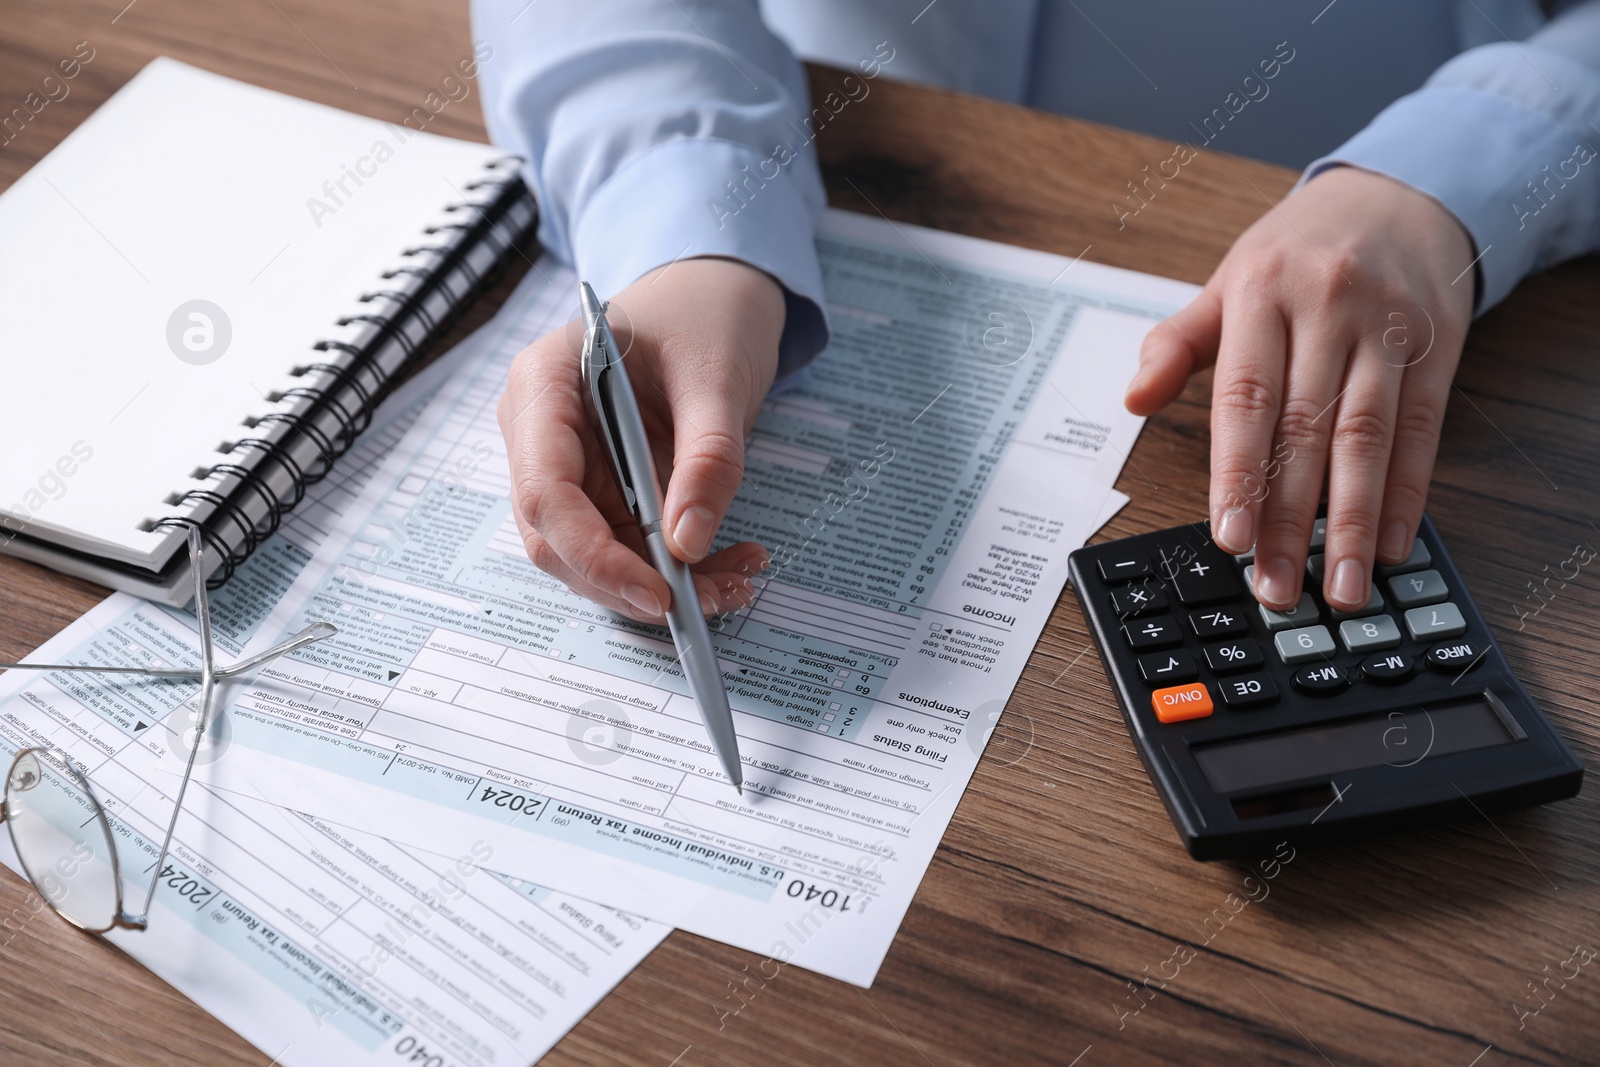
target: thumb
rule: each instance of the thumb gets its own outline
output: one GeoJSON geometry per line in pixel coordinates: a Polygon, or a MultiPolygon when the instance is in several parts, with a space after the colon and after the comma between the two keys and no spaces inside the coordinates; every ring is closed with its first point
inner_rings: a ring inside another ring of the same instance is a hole
{"type": "Polygon", "coordinates": [[[1222,327],[1220,269],[1189,304],[1151,329],[1145,337],[1140,354],[1140,366],[1127,387],[1124,406],[1135,415],[1150,415],[1164,408],[1181,393],[1191,375],[1215,363],[1222,327]]]}
{"type": "Polygon", "coordinates": [[[747,416],[731,394],[719,388],[698,391],[698,396],[684,397],[674,407],[674,458],[664,506],[663,525],[667,543],[674,555],[686,562],[696,562],[708,555],[716,532],[743,478],[744,447],[743,436],[747,416]]]}

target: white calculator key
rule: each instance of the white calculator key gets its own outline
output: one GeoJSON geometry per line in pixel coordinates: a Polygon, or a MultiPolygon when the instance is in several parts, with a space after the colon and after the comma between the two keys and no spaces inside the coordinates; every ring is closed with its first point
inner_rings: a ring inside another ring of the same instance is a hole
{"type": "Polygon", "coordinates": [[[1369,598],[1363,606],[1353,611],[1342,611],[1330,608],[1330,615],[1334,620],[1339,621],[1366,617],[1384,611],[1384,601],[1376,585],[1372,584],[1369,591],[1369,598]]]}
{"type": "Polygon", "coordinates": [[[1315,623],[1319,620],[1319,614],[1314,602],[1309,594],[1303,592],[1297,604],[1291,611],[1282,612],[1258,604],[1261,619],[1270,633],[1295,627],[1300,627],[1315,623]]]}
{"type": "Polygon", "coordinates": [[[1433,605],[1413,608],[1405,612],[1406,627],[1413,639],[1422,642],[1427,642],[1459,635],[1466,630],[1465,621],[1458,607],[1452,603],[1447,602],[1433,605]]]}
{"type": "Polygon", "coordinates": [[[1408,608],[1445,601],[1450,591],[1438,571],[1432,569],[1390,577],[1387,582],[1392,601],[1400,608],[1408,608]]]}
{"type": "Polygon", "coordinates": [[[1421,570],[1431,567],[1432,561],[1431,554],[1420,538],[1416,538],[1407,559],[1398,564],[1390,565],[1378,564],[1375,569],[1377,574],[1384,577],[1421,570]]]}
{"type": "Polygon", "coordinates": [[[1322,659],[1336,651],[1333,640],[1326,626],[1317,625],[1279,632],[1274,635],[1275,646],[1283,662],[1290,665],[1322,659]]]}
{"type": "Polygon", "coordinates": [[[1380,615],[1368,618],[1347,620],[1341,623],[1339,629],[1341,641],[1350,653],[1364,653],[1392,648],[1400,644],[1402,636],[1393,618],[1387,615],[1380,615]]]}

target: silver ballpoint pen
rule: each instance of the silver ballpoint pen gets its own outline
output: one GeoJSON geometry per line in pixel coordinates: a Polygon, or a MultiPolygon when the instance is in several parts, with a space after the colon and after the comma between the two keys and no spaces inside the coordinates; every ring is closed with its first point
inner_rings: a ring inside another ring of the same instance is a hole
{"type": "Polygon", "coordinates": [[[695,700],[726,775],[742,796],[742,771],[732,713],[705,617],[687,565],[672,555],[662,529],[663,503],[641,414],[620,352],[606,318],[606,311],[587,282],[580,283],[585,329],[581,368],[590,409],[613,473],[626,504],[638,522],[652,562],[672,591],[666,619],[692,696],[695,700]]]}

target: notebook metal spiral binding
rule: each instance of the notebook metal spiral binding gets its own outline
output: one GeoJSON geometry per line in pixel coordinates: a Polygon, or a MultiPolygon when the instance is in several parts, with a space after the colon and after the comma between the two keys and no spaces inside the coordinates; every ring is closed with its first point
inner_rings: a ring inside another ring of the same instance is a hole
{"type": "MultiPolygon", "coordinates": [[[[219,589],[255,549],[275,533],[285,515],[302,501],[308,487],[323,479],[369,425],[375,409],[458,321],[479,294],[499,281],[507,268],[508,253],[534,229],[538,208],[515,170],[466,183],[465,191],[498,187],[498,193],[486,203],[447,204],[445,212],[474,210],[473,221],[429,226],[423,234],[458,233],[450,243],[405,248],[402,257],[433,256],[429,266],[400,266],[382,274],[384,281],[404,276],[418,280],[410,290],[386,289],[362,295],[360,302],[385,299],[394,306],[388,314],[356,313],[337,320],[337,325],[367,323],[375,330],[361,346],[338,340],[322,340],[312,346],[315,351],[346,354],[346,363],[312,362],[295,369],[297,378],[315,374],[325,379],[320,385],[295,387],[270,394],[268,400],[299,399],[307,403],[299,412],[271,412],[245,424],[264,433],[233,442],[225,452],[258,452],[262,459],[254,469],[229,461],[195,471],[197,479],[232,475],[238,482],[225,494],[208,487],[173,494],[167,504],[177,507],[211,504],[213,511],[203,520],[174,515],[151,522],[148,529],[197,527],[221,563],[206,585],[219,589]],[[400,349],[401,361],[386,375],[373,357],[392,342],[400,349]],[[261,473],[269,462],[285,475],[291,489],[281,495],[261,473]],[[313,466],[303,466],[292,453],[299,440],[309,441],[317,456],[313,466]],[[265,516],[252,523],[242,502],[253,497],[266,504],[265,516]],[[490,251],[490,269],[481,272],[471,261],[471,253],[482,246],[490,251]],[[436,317],[427,306],[436,293],[444,298],[448,311],[436,317]],[[232,544],[217,529],[219,519],[239,533],[232,544]],[[329,418],[338,426],[331,440],[320,423],[329,418]],[[352,393],[358,405],[353,412],[343,403],[352,393]],[[460,290],[451,284],[459,273],[465,284],[460,290]],[[407,330],[414,324],[421,328],[416,337],[407,330]]],[[[520,163],[519,158],[506,156],[488,163],[491,172],[520,163]]]]}

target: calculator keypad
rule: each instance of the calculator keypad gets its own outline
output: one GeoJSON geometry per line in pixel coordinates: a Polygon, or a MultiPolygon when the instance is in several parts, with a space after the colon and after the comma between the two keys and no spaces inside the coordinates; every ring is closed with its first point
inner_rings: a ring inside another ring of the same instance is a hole
{"type": "Polygon", "coordinates": [[[1423,665],[1436,672],[1466,672],[1485,654],[1482,645],[1462,638],[1467,625],[1420,537],[1404,564],[1377,567],[1366,605],[1352,612],[1339,611],[1324,603],[1321,594],[1326,523],[1320,518],[1311,546],[1305,590],[1293,610],[1278,611],[1257,603],[1252,596],[1254,569],[1251,555],[1230,558],[1212,543],[1170,543],[1151,552],[1114,553],[1098,561],[1099,576],[1111,589],[1103,592],[1151,694],[1151,706],[1160,722],[1173,723],[1211,716],[1220,708],[1262,714],[1258,709],[1281,702],[1284,682],[1305,696],[1330,698],[1361,682],[1392,687],[1414,679],[1423,665]],[[1401,649],[1408,639],[1428,647],[1414,653],[1401,649]],[[1344,653],[1362,657],[1357,661],[1333,662],[1344,653]]]}
{"type": "Polygon", "coordinates": [[[1253,557],[1223,555],[1199,522],[1076,550],[1069,559],[1071,579],[1141,757],[1191,854],[1197,859],[1248,858],[1293,834],[1296,841],[1397,830],[1440,813],[1439,798],[1540,803],[1576,794],[1584,771],[1511,673],[1430,521],[1425,516],[1405,562],[1375,569],[1364,605],[1352,612],[1333,610],[1322,586],[1342,557],[1327,553],[1326,523],[1319,519],[1301,599],[1290,612],[1263,611],[1249,584],[1253,557]],[[1425,721],[1425,743],[1406,750],[1394,727],[1425,721]]]}

